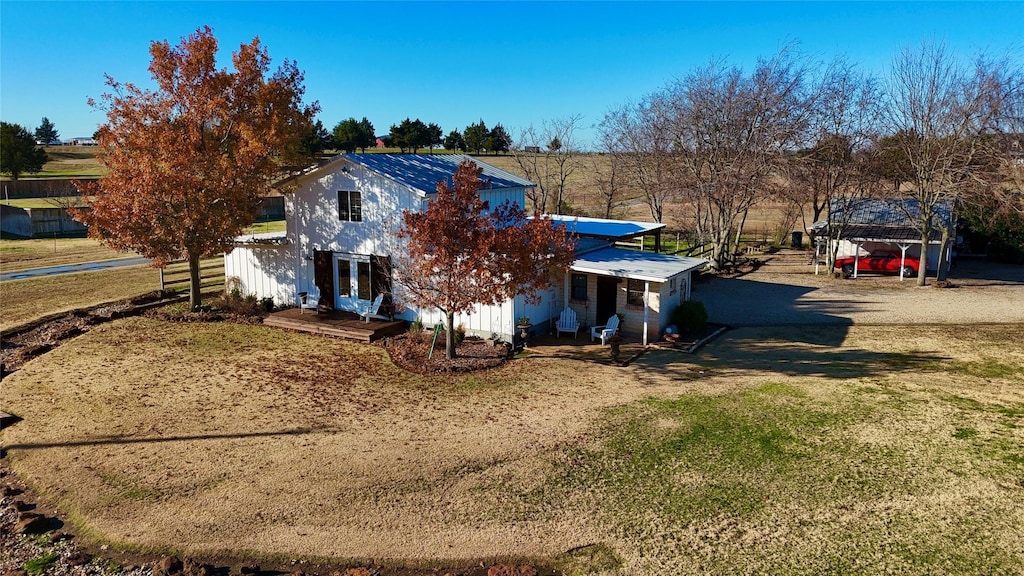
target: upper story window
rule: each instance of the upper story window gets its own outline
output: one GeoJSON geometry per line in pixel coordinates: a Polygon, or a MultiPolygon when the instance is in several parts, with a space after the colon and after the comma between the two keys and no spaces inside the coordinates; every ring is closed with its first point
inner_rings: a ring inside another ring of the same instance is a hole
{"type": "Polygon", "coordinates": [[[583,301],[587,300],[587,293],[588,283],[586,274],[577,274],[575,273],[571,275],[571,291],[570,295],[571,299],[576,300],[583,301]]]}
{"type": "Polygon", "coordinates": [[[339,219],[342,221],[362,222],[361,193],[357,191],[338,191],[339,215],[339,219]]]}

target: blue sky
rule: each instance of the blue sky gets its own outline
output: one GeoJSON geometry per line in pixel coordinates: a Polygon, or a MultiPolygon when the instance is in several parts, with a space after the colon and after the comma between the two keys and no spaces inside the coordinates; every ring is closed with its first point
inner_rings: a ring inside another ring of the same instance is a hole
{"type": "MultiPolygon", "coordinates": [[[[64,138],[90,135],[105,117],[85,104],[88,97],[100,97],[105,75],[147,86],[150,41],[167,39],[173,44],[202,25],[210,25],[221,44],[223,67],[239,44],[259,35],[275,64],[288,57],[306,72],[307,99],[320,101],[320,119],[328,129],[347,117],[368,117],[380,135],[406,117],[438,123],[446,133],[482,119],[490,126],[501,122],[512,135],[543,120],[581,114],[586,127],[598,123],[610,108],[644,96],[716,56],[748,69],[758,56],[770,56],[787,43],[797,42],[801,51],[820,61],[842,56],[881,76],[897,49],[937,40],[967,57],[979,51],[1024,53],[1024,2],[717,2],[713,3],[523,2],[28,2],[2,0],[0,4],[0,119],[35,128],[46,115],[64,138]]],[[[588,141],[594,132],[585,128],[581,137],[588,141]]]]}

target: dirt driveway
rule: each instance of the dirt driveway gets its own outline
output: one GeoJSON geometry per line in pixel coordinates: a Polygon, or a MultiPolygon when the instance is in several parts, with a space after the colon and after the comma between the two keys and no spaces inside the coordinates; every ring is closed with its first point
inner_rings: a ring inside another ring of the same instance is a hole
{"type": "Polygon", "coordinates": [[[824,275],[815,276],[803,253],[784,252],[766,257],[767,263],[756,271],[737,278],[714,278],[694,284],[692,298],[704,302],[711,321],[734,326],[767,326],[829,324],[845,325],[856,324],[885,325],[918,324],[1024,323],[1024,267],[995,264],[978,260],[960,260],[951,273],[952,288],[936,288],[931,278],[927,287],[916,287],[916,279],[901,280],[894,276],[864,275],[854,279],[843,280],[824,275]]]}

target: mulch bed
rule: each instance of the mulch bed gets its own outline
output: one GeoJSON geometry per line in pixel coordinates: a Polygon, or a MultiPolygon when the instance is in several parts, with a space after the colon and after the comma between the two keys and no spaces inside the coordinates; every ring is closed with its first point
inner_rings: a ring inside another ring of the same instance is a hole
{"type": "Polygon", "coordinates": [[[466,372],[492,368],[499,366],[506,362],[511,356],[511,347],[504,343],[496,343],[476,337],[467,337],[456,347],[456,358],[448,360],[445,356],[445,341],[440,335],[431,356],[430,347],[433,336],[432,333],[407,333],[384,340],[383,345],[394,363],[411,372],[428,374],[466,372]]]}
{"type": "Polygon", "coordinates": [[[35,322],[5,332],[0,347],[0,379],[20,368],[25,362],[58,346],[67,340],[88,331],[93,326],[115,319],[139,314],[155,306],[160,306],[181,298],[174,291],[155,291],[126,300],[47,317],[35,322]]]}

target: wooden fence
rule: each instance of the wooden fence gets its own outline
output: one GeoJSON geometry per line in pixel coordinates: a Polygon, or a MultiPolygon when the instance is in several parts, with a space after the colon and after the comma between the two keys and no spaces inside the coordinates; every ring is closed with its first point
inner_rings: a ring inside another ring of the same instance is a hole
{"type": "MultiPolygon", "coordinates": [[[[216,291],[223,291],[225,282],[223,257],[200,260],[200,276],[201,292],[210,293],[216,291]]],[[[173,290],[180,293],[187,292],[189,288],[189,268],[186,260],[169,263],[166,268],[160,270],[160,285],[162,290],[173,290]]]]}

